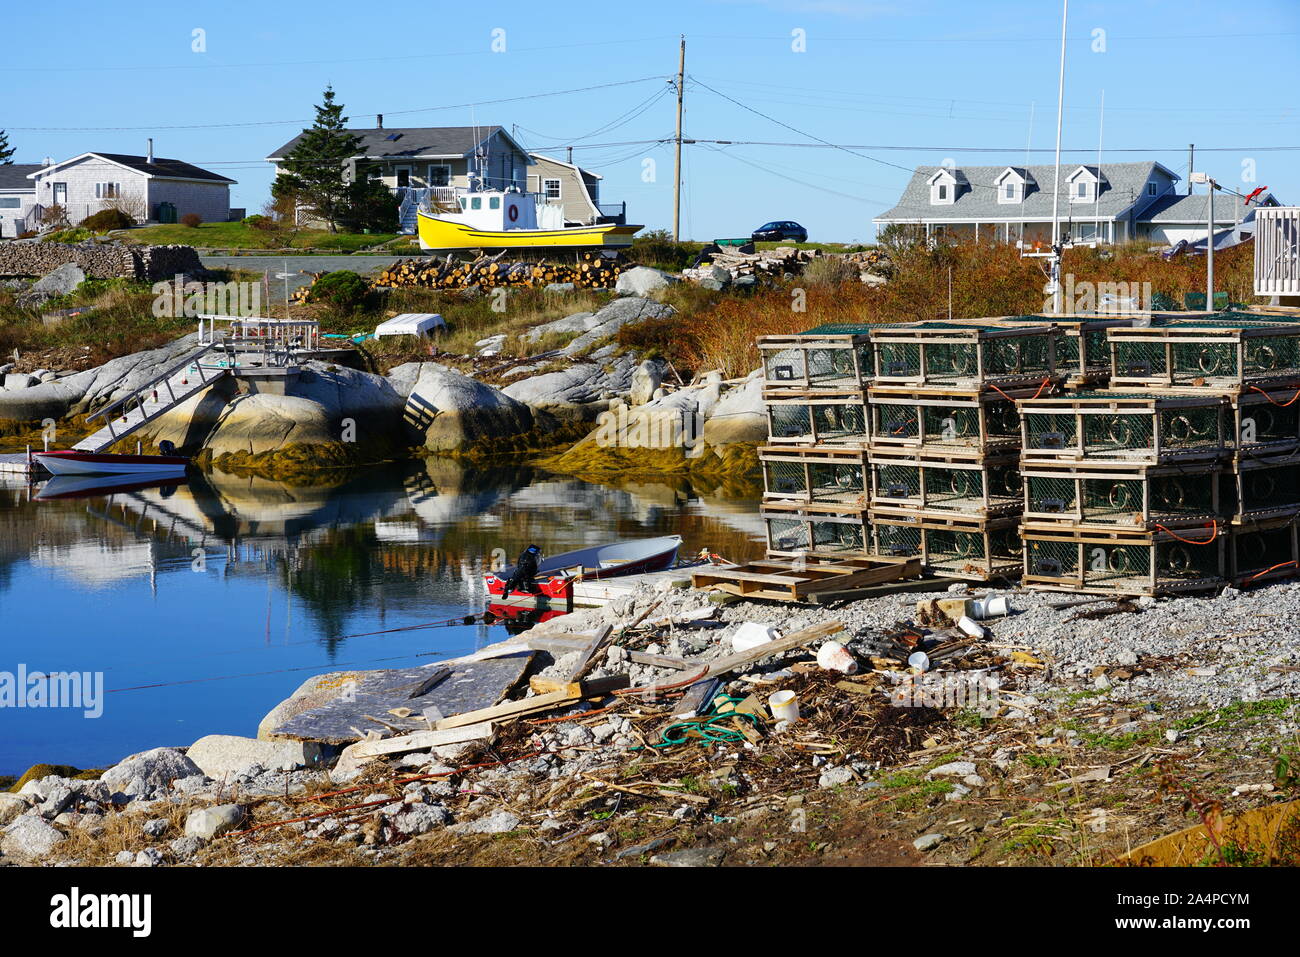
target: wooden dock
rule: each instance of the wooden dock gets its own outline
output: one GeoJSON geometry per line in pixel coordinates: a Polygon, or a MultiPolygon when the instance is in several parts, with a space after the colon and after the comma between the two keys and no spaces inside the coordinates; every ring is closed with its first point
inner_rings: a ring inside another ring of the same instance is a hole
{"type": "Polygon", "coordinates": [[[802,562],[769,560],[729,566],[707,566],[695,570],[691,580],[696,588],[715,588],[746,598],[755,598],[787,602],[813,601],[815,595],[834,593],[839,595],[874,586],[918,577],[921,573],[921,563],[919,557],[897,562],[885,562],[868,558],[819,561],[811,558],[802,562]]]}
{"type": "Polygon", "coordinates": [[[44,469],[25,452],[18,453],[6,453],[0,454],[0,474],[17,475],[31,477],[43,473],[44,469]]]}

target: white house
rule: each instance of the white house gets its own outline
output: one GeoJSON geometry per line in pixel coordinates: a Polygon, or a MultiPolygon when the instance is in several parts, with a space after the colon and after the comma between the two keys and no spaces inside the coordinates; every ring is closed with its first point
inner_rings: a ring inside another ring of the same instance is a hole
{"type": "Polygon", "coordinates": [[[63,209],[69,223],[73,225],[92,214],[111,207],[120,208],[139,222],[157,222],[174,212],[177,221],[189,213],[196,213],[206,222],[224,222],[230,219],[229,187],[237,181],[179,160],[156,157],[150,152],[143,156],[103,152],[87,152],[58,163],[38,167],[25,177],[33,183],[35,204],[43,210],[56,205],[63,209]]]}
{"type": "Polygon", "coordinates": [[[38,164],[10,164],[0,166],[0,238],[13,238],[29,230],[36,229],[36,186],[27,176],[43,168],[38,164]]]}
{"type": "MultiPolygon", "coordinates": [[[[925,237],[942,236],[968,241],[1044,244],[1051,242],[1055,167],[1051,165],[1011,166],[917,167],[896,206],[872,220],[878,228],[894,224],[911,225],[924,232],[925,237]]],[[[1057,206],[1062,232],[1075,242],[1117,243],[1136,240],[1175,243],[1182,238],[1204,237],[1208,210],[1206,196],[1179,194],[1175,186],[1180,177],[1156,161],[1062,166],[1057,206]]],[[[1237,197],[1220,195],[1214,202],[1216,229],[1231,228],[1252,212],[1237,197]]],[[[1265,194],[1254,205],[1277,205],[1271,195],[1265,194]]]]}

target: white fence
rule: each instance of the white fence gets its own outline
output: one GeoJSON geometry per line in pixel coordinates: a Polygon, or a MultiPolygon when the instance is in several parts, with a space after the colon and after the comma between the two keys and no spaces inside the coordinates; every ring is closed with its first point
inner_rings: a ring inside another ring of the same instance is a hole
{"type": "Polygon", "coordinates": [[[1258,296],[1300,296],[1300,207],[1264,207],[1255,210],[1255,224],[1254,294],[1258,296]]]}

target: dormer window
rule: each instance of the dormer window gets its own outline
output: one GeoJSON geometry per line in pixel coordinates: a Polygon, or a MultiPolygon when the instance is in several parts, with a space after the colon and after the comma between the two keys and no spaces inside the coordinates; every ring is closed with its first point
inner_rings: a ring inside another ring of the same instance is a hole
{"type": "Polygon", "coordinates": [[[1027,170],[1022,168],[1006,167],[994,181],[995,192],[999,204],[1018,204],[1024,201],[1028,188],[1032,181],[1027,170]]]}
{"type": "Polygon", "coordinates": [[[931,189],[931,205],[951,205],[955,203],[960,185],[964,180],[959,171],[941,168],[931,175],[927,182],[931,189]]]}
{"type": "Polygon", "coordinates": [[[1097,201],[1101,181],[1096,167],[1079,166],[1067,179],[1068,187],[1068,196],[1071,203],[1091,203],[1097,201]]]}
{"type": "Polygon", "coordinates": [[[1003,199],[1006,201],[1014,201],[1016,197],[1016,185],[1011,182],[1004,183],[1003,192],[1003,199]]]}

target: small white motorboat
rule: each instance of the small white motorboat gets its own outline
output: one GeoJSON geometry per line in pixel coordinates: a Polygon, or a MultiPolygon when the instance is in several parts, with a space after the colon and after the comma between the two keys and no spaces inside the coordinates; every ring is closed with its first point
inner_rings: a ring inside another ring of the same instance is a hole
{"type": "MultiPolygon", "coordinates": [[[[542,595],[551,598],[564,597],[572,586],[573,581],[580,577],[585,580],[600,579],[667,569],[674,564],[683,538],[675,535],[648,539],[627,541],[579,549],[544,558],[538,565],[535,582],[542,595]]],[[[505,597],[506,586],[514,574],[514,565],[485,575],[488,593],[496,598],[505,597]]]]}
{"type": "Polygon", "coordinates": [[[171,455],[135,455],[85,452],[76,450],[34,452],[32,457],[53,475],[125,475],[158,478],[183,476],[189,463],[187,457],[171,455]]]}

